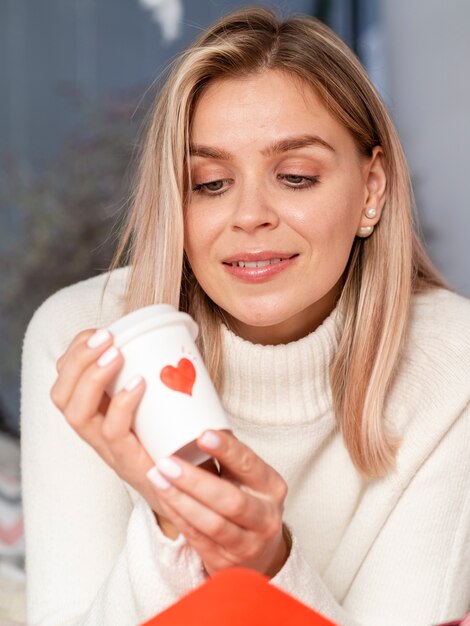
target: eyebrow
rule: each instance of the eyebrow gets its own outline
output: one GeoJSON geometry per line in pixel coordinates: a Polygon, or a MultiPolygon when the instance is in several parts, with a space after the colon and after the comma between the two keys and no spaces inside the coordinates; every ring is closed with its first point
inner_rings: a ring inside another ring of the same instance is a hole
{"type": "MultiPolygon", "coordinates": [[[[298,136],[288,137],[274,142],[260,152],[265,156],[270,156],[283,153],[292,150],[308,147],[316,147],[328,150],[334,153],[335,151],[333,147],[319,136],[306,134],[298,136]]],[[[229,161],[233,159],[233,155],[225,150],[213,147],[195,144],[191,144],[189,151],[190,156],[196,156],[213,159],[229,161]]]]}

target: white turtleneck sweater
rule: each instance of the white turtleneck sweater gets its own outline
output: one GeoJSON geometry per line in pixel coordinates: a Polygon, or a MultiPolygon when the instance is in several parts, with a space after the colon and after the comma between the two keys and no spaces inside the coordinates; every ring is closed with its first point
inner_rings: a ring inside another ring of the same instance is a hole
{"type": "MultiPolygon", "coordinates": [[[[284,515],[293,535],[293,546],[287,562],[272,582],[342,626],[428,626],[462,616],[470,606],[470,453],[470,301],[442,289],[414,297],[409,335],[399,370],[387,400],[384,420],[403,437],[395,470],[382,480],[364,481],[354,467],[335,424],[329,380],[329,368],[342,327],[335,311],[317,330],[301,340],[286,345],[262,346],[246,342],[223,327],[223,344],[227,370],[222,399],[236,435],[280,472],[290,486],[284,515]]],[[[56,377],[55,362],[80,329],[106,326],[121,315],[126,269],[113,274],[101,309],[100,303],[103,275],[72,286],[53,295],[36,313],[28,329],[24,343],[22,393],[22,462],[26,549],[28,624],[32,626],[137,626],[179,599],[182,595],[204,581],[202,562],[181,534],[175,542],[163,536],[146,501],[118,477],[86,443],[79,438],[52,403],[48,393],[56,377]]]]}

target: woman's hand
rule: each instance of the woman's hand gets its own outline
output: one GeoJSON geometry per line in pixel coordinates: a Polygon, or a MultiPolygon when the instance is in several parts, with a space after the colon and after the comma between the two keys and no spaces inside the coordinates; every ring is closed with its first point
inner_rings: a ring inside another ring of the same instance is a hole
{"type": "Polygon", "coordinates": [[[127,382],[126,388],[110,398],[105,389],[117,374],[123,363],[122,353],[113,346],[113,338],[107,330],[96,331],[86,330],[77,335],[57,364],[58,377],[51,391],[51,399],[64,415],[67,421],[80,437],[93,447],[109,466],[114,469],[119,476],[143,496],[158,516],[160,524],[168,536],[176,537],[178,533],[168,521],[164,505],[146,478],[146,473],[153,467],[154,463],[132,430],[134,415],[145,389],[145,381],[140,377],[127,382]]]}
{"type": "Polygon", "coordinates": [[[249,448],[229,433],[220,431],[206,431],[198,441],[199,447],[210,454],[220,462],[221,476],[216,476],[175,457],[160,460],[148,475],[166,506],[170,521],[186,538],[188,542],[199,554],[209,574],[228,567],[239,566],[251,568],[271,577],[279,571],[287,559],[290,549],[288,537],[282,522],[284,502],[287,492],[287,485],[280,475],[262,460],[249,448]]]}

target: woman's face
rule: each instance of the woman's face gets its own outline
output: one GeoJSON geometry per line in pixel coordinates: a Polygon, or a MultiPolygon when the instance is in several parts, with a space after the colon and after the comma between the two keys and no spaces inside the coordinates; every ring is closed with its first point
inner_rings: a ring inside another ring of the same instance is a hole
{"type": "Polygon", "coordinates": [[[185,214],[185,249],[194,274],[206,294],[224,310],[237,333],[254,343],[284,343],[300,338],[315,329],[333,308],[342,288],[342,278],[358,227],[377,223],[384,198],[385,179],[380,148],[375,148],[371,159],[360,156],[348,131],[332,117],[314,91],[283,72],[271,70],[241,79],[227,79],[210,83],[198,101],[192,122],[190,163],[192,175],[192,188],[185,214]],[[363,213],[371,205],[377,209],[378,217],[370,221],[363,213]]]}

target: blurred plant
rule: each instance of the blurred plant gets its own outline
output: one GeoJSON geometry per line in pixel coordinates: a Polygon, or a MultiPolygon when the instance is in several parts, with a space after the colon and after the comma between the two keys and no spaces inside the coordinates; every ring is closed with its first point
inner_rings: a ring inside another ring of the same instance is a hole
{"type": "Polygon", "coordinates": [[[114,251],[116,227],[122,212],[128,192],[126,175],[135,144],[136,127],[143,117],[141,108],[133,115],[136,99],[135,93],[130,92],[115,98],[112,104],[99,110],[88,107],[87,118],[87,130],[78,132],[67,139],[60,154],[39,167],[32,182],[26,182],[18,165],[13,158],[4,157],[0,164],[0,204],[3,224],[0,236],[0,265],[2,272],[0,279],[0,317],[3,334],[8,333],[2,340],[3,357],[0,361],[0,381],[15,380],[19,367],[22,338],[28,321],[39,304],[49,295],[62,287],[107,269],[114,251]]]}

